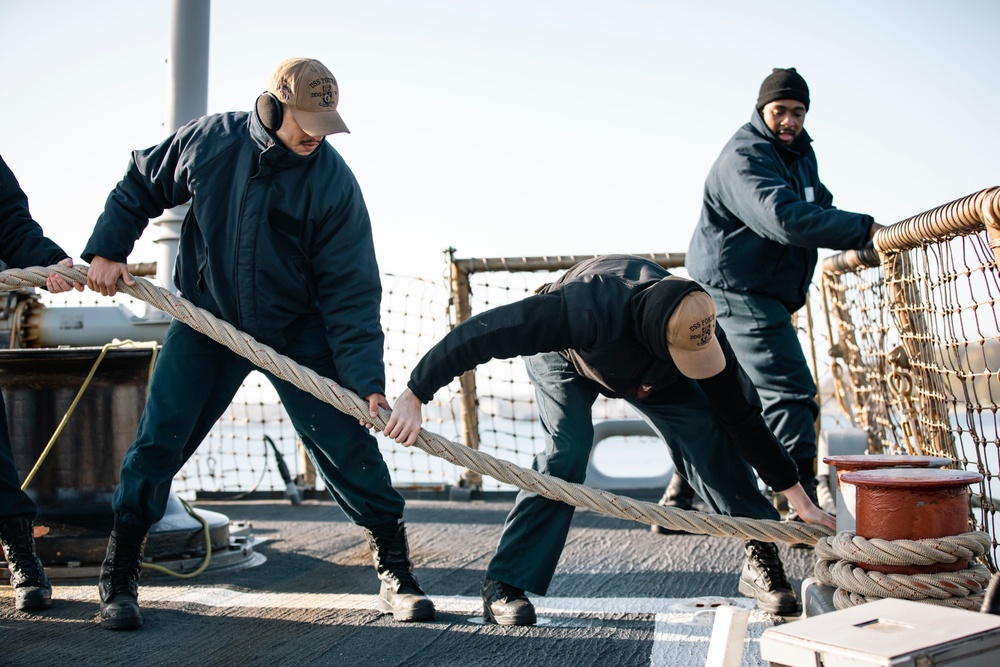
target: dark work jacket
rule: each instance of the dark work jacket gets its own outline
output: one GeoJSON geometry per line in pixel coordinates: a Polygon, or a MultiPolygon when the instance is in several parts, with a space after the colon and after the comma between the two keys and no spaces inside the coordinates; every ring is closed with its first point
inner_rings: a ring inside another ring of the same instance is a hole
{"type": "Polygon", "coordinates": [[[873,219],[868,215],[838,210],[833,205],[833,197],[819,179],[817,162],[809,136],[804,130],[790,147],[775,138],[756,109],[750,121],[734,134],[713,165],[705,182],[702,212],[688,248],[686,266],[692,278],[700,283],[724,290],[762,295],[778,299],[791,313],[803,307],[818,259],[817,248],[844,250],[861,248],[866,244],[873,219]]]}
{"type": "MultiPolygon", "coordinates": [[[[408,387],[425,404],[438,390],[463,373],[487,361],[557,351],[603,395],[631,399],[640,407],[644,400],[656,401],[656,392],[675,383],[680,375],[665,345],[666,322],[679,301],[689,292],[702,289],[697,283],[673,275],[652,261],[628,255],[607,255],[579,263],[554,282],[541,288],[536,295],[475,315],[452,330],[423,357],[412,372],[408,387]],[[653,287],[667,295],[654,301],[651,296],[653,287]]],[[[763,422],[759,395],[737,361],[721,327],[715,329],[727,360],[726,370],[711,379],[698,381],[741,455],[757,470],[766,483],[781,491],[797,483],[797,472],[789,456],[763,422]]]]}
{"type": "Polygon", "coordinates": [[[300,156],[284,148],[263,128],[256,113],[237,112],[205,116],[189,123],[158,145],[134,154],[122,182],[112,191],[82,257],[89,262],[96,256],[124,263],[149,220],[171,207],[191,202],[182,224],[174,281],[185,298],[278,351],[305,324],[323,322],[340,383],[362,396],[384,392],[383,335],[380,323],[381,286],[368,212],[355,176],[335,149],[325,141],[309,156],[300,156]]]}
{"type": "Polygon", "coordinates": [[[46,267],[57,263],[69,256],[57,244],[45,237],[41,227],[30,215],[27,198],[11,170],[0,156],[0,261],[13,268],[25,268],[35,266],[46,267]]]}

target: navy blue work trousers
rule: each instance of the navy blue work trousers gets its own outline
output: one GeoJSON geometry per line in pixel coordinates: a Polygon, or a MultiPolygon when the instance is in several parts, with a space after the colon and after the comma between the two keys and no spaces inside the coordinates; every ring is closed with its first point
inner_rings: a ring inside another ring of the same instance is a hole
{"type": "Polygon", "coordinates": [[[711,295],[716,306],[717,318],[741,364],[757,389],[762,401],[763,416],[769,428],[796,462],[811,462],[817,457],[816,420],[820,411],[815,398],[817,390],[789,312],[778,300],[764,296],[720,290],[706,286],[705,290],[711,295]]]}
{"type": "Polygon", "coordinates": [[[21,484],[15,463],[5,407],[2,395],[0,393],[0,522],[12,519],[23,518],[32,520],[37,516],[38,508],[34,501],[20,488],[21,484]]]}
{"type": "MultiPolygon", "coordinates": [[[[170,324],[152,375],[148,397],[135,439],[121,463],[120,480],[112,501],[116,518],[126,524],[147,527],[161,519],[165,511],[172,480],[229,405],[244,379],[256,367],[249,361],[176,320],[170,324]]],[[[353,523],[368,528],[384,526],[401,520],[405,500],[392,486],[390,474],[374,438],[356,419],[265,371],[278,394],[308,454],[335,500],[353,523]]],[[[338,378],[322,325],[305,328],[280,353],[336,382],[338,378]]]]}
{"type": "MultiPolygon", "coordinates": [[[[759,490],[752,469],[740,456],[697,383],[682,376],[676,383],[641,400],[628,401],[668,446],[672,459],[699,494],[716,512],[727,515],[777,520],[780,515],[759,490]]],[[[571,364],[557,353],[543,353],[524,359],[535,389],[540,419],[546,434],[546,449],[535,457],[532,468],[536,471],[575,483],[584,483],[594,439],[592,407],[598,396],[595,384],[577,373],[571,364]]],[[[546,593],[566,541],[574,510],[573,506],[521,490],[507,519],[495,554],[488,567],[487,577],[542,595],[546,593]]]]}

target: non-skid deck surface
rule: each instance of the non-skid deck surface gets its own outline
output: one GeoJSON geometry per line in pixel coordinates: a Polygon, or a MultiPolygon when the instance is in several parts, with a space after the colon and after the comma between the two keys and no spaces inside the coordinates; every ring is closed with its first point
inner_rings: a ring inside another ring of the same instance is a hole
{"type": "MultiPolygon", "coordinates": [[[[741,541],[692,535],[663,536],[652,534],[647,526],[578,509],[560,567],[546,597],[531,596],[539,615],[539,625],[525,628],[505,628],[483,624],[479,588],[511,502],[507,500],[465,502],[410,500],[405,514],[416,577],[438,607],[437,619],[432,623],[398,624],[376,611],[373,602],[379,586],[362,531],[348,522],[333,502],[308,502],[296,507],[281,501],[201,502],[199,506],[252,524],[256,550],[267,562],[253,567],[211,570],[187,581],[161,575],[142,579],[139,594],[146,624],[136,632],[110,632],[99,627],[96,581],[54,581],[54,608],[37,616],[15,612],[10,587],[0,590],[0,665],[67,666],[221,665],[250,666],[372,665],[429,667],[495,665],[562,667],[704,666],[712,627],[710,614],[697,613],[707,605],[727,602],[752,607],[737,591],[737,577],[744,558],[741,541]]],[[[756,639],[781,620],[755,611],[751,615],[743,666],[761,665],[756,639]]],[[[812,574],[813,551],[780,547],[793,587],[812,574]]]]}

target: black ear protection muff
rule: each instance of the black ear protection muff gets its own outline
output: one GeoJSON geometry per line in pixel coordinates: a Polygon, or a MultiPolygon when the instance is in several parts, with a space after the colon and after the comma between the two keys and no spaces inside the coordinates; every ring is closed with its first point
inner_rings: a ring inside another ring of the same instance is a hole
{"type": "Polygon", "coordinates": [[[281,127],[283,118],[283,108],[281,102],[270,92],[266,91],[257,97],[256,106],[257,114],[263,126],[268,130],[275,133],[281,127]]]}

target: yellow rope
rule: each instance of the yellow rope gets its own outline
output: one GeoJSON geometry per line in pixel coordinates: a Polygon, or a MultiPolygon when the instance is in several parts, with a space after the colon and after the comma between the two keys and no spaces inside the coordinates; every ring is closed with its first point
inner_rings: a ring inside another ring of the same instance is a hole
{"type": "Polygon", "coordinates": [[[211,559],[212,551],[210,528],[206,519],[195,512],[193,508],[183,499],[179,499],[189,514],[202,523],[205,536],[206,554],[202,564],[195,570],[189,573],[180,573],[169,569],[163,566],[151,563],[143,563],[142,568],[156,571],[182,579],[187,579],[195,577],[204,571],[209,565],[211,559]]]}
{"type": "Polygon", "coordinates": [[[138,343],[130,340],[120,341],[116,340],[103,346],[99,355],[60,423],[33,467],[21,485],[21,489],[25,490],[33,479],[64,429],[80,400],[88,387],[104,357],[109,349],[123,347],[152,347],[153,352],[150,364],[150,376],[156,355],[156,342],[138,343]]]}
{"type": "MultiPolygon", "coordinates": [[[[33,479],[64,429],[69,420],[96,373],[101,363],[110,349],[127,347],[138,348],[150,348],[152,352],[149,369],[147,384],[151,378],[158,350],[158,344],[154,342],[137,342],[130,340],[121,341],[116,339],[111,343],[104,345],[82,385],[60,423],[33,467],[22,484],[21,489],[25,490],[33,479]]],[[[195,570],[189,573],[179,573],[162,566],[151,563],[143,563],[143,568],[161,572],[175,577],[184,579],[196,576],[205,570],[210,563],[212,547],[209,524],[202,516],[197,514],[187,502],[180,499],[186,510],[190,515],[202,523],[206,542],[206,555],[201,565],[195,570]]]]}

